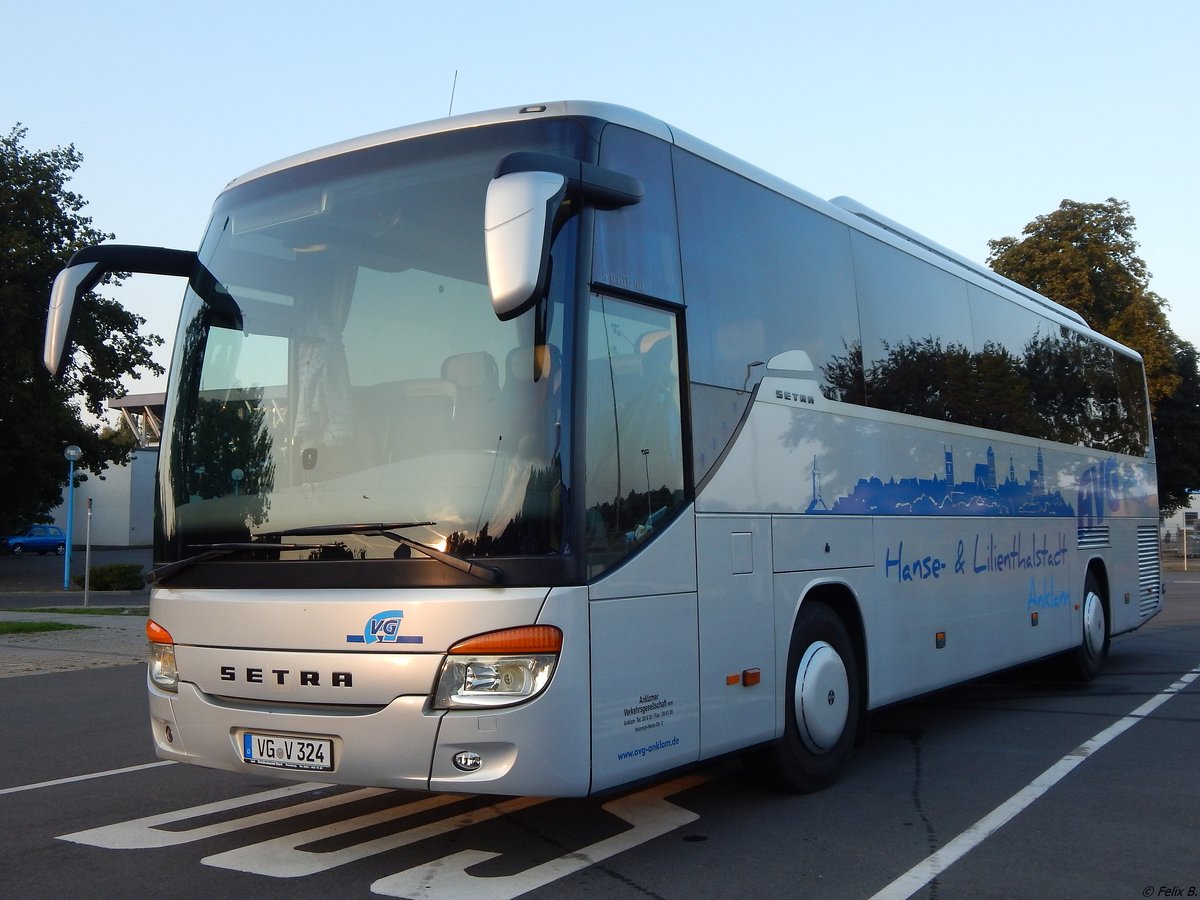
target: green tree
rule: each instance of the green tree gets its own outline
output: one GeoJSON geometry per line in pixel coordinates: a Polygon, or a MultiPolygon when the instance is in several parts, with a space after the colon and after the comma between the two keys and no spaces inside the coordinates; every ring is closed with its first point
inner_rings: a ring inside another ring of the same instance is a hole
{"type": "Polygon", "coordinates": [[[1176,353],[1176,365],[1181,377],[1181,383],[1174,393],[1160,401],[1155,414],[1155,429],[1160,501],[1160,507],[1167,513],[1186,507],[1189,502],[1188,490],[1200,490],[1200,449],[1197,445],[1197,438],[1200,434],[1200,356],[1192,345],[1183,343],[1176,353]]]}
{"type": "Polygon", "coordinates": [[[1175,367],[1175,350],[1180,342],[1167,321],[1165,301],[1149,289],[1149,274],[1145,262],[1137,256],[1138,246],[1132,235],[1136,225],[1127,202],[1112,199],[1094,204],[1063,200],[1056,211],[1038,217],[1023,229],[1024,238],[1006,237],[990,241],[988,263],[993,270],[1079,313],[1094,329],[1138,351],[1143,356],[1152,406],[1173,392],[1181,379],[1175,367]]]}
{"type": "Polygon", "coordinates": [[[124,395],[123,378],[139,378],[141,370],[162,374],[150,353],[163,339],[138,331],[146,322],[114,301],[93,293],[79,311],[74,332],[75,349],[60,380],[51,380],[41,361],[49,294],[55,276],[76,249],[113,238],[93,227],[91,219],[82,214],[86,201],[67,187],[70,177],[79,167],[83,156],[72,146],[39,151],[25,148],[26,129],[16,126],[0,140],[0,430],[0,471],[4,476],[4,490],[0,492],[0,528],[6,531],[22,520],[44,518],[61,500],[68,470],[62,451],[69,443],[80,446],[84,454],[76,469],[99,473],[109,464],[128,459],[128,445],[101,434],[101,426],[84,422],[85,411],[98,420],[106,400],[124,395]]]}

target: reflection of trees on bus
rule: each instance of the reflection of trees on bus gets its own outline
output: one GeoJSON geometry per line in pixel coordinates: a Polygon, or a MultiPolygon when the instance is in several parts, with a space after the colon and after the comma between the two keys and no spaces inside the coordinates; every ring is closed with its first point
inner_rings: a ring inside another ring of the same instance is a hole
{"type": "MultiPolygon", "coordinates": [[[[266,519],[275,478],[275,463],[272,457],[272,439],[261,387],[231,387],[225,390],[206,392],[198,390],[201,368],[198,364],[181,367],[179,395],[196,397],[191,415],[176,415],[170,436],[171,450],[167,455],[171,465],[169,488],[174,494],[173,505],[237,495],[244,528],[259,525],[266,519]]],[[[190,321],[182,340],[182,352],[188,359],[199,360],[203,358],[210,334],[210,325],[221,327],[228,323],[216,312],[210,310],[209,316],[197,316],[190,321]]]]}
{"type": "Polygon", "coordinates": [[[360,548],[357,552],[353,550],[344,542],[339,541],[325,544],[308,552],[307,556],[308,560],[332,561],[367,559],[367,548],[360,548]]]}
{"type": "Polygon", "coordinates": [[[461,531],[450,534],[447,539],[446,552],[463,556],[478,557],[527,555],[561,551],[562,545],[563,486],[560,459],[556,457],[549,466],[531,466],[520,510],[504,524],[498,535],[489,534],[490,522],[484,522],[474,538],[461,531]]]}
{"type": "Polygon", "coordinates": [[[269,505],[269,496],[274,486],[275,465],[271,455],[272,437],[265,421],[266,412],[262,404],[263,389],[255,388],[228,392],[230,396],[219,399],[200,399],[197,403],[191,438],[187,452],[191,494],[204,500],[232,495],[244,496],[246,525],[258,525],[264,521],[269,505]]]}
{"type": "Polygon", "coordinates": [[[631,489],[625,497],[615,497],[609,501],[595,504],[587,512],[587,539],[589,552],[602,554],[609,550],[624,555],[628,544],[637,542],[652,534],[659,524],[669,518],[685,499],[683,489],[672,489],[664,484],[647,492],[631,489]]]}
{"type": "Polygon", "coordinates": [[[933,419],[1022,434],[1030,437],[1142,455],[1148,444],[1137,363],[1064,329],[1061,335],[1036,335],[1018,356],[999,343],[986,341],[977,352],[960,343],[945,343],[933,336],[892,343],[881,341],[881,351],[866,365],[861,344],[843,344],[845,352],[823,366],[826,398],[933,419]]]}

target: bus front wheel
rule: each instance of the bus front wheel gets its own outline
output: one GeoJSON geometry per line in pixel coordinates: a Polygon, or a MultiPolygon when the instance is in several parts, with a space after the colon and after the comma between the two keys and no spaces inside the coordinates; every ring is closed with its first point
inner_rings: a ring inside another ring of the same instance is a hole
{"type": "Polygon", "coordinates": [[[826,605],[816,602],[802,606],[794,628],[788,659],[785,732],[778,741],[759,752],[756,762],[759,769],[781,787],[801,792],[812,792],[823,789],[833,783],[853,744],[858,725],[860,704],[858,668],[854,645],[840,618],[826,605]]]}

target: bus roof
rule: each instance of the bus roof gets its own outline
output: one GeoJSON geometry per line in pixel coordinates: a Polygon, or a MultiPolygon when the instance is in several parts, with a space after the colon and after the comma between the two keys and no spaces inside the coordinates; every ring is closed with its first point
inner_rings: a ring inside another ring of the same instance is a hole
{"type": "Polygon", "coordinates": [[[990,290],[998,289],[1016,303],[1060,319],[1062,324],[1084,329],[1113,349],[1141,359],[1136,352],[1091,330],[1081,315],[935,242],[846,196],[827,201],[700,139],[672,127],[660,119],[620,105],[591,101],[553,101],[450,116],[353,138],[293,155],[253,170],[231,181],[225,190],[300,165],[380,145],[435,134],[536,118],[591,118],[624,126],[652,135],[717,164],[901,250],[961,276],[985,283],[990,290]]]}
{"type": "Polygon", "coordinates": [[[581,117],[601,119],[640,130],[668,141],[673,141],[671,129],[662,121],[619,105],[587,101],[555,101],[457,115],[382,131],[342,141],[284,158],[251,171],[231,181],[226,189],[296,166],[346,153],[404,140],[451,131],[526,120],[534,117],[547,118],[581,117]]]}

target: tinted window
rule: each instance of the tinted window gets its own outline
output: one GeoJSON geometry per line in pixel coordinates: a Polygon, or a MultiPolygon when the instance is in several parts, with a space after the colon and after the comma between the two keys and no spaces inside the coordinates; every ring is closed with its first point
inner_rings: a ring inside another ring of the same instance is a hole
{"type": "Polygon", "coordinates": [[[1118,401],[1121,407],[1124,429],[1120,438],[1122,446],[1114,449],[1139,456],[1145,454],[1149,447],[1149,422],[1146,409],[1147,397],[1145,387],[1143,367],[1138,361],[1122,354],[1114,354],[1114,368],[1118,401]]]}
{"type": "Polygon", "coordinates": [[[681,427],[678,336],[674,314],[609,297],[593,296],[588,318],[586,454],[586,540],[589,578],[618,563],[669,521],[685,501],[681,427]]]}
{"type": "Polygon", "coordinates": [[[681,251],[687,304],[694,470],[701,485],[739,424],[766,359],[786,349],[805,349],[823,378],[822,393],[830,399],[1032,437],[1141,455],[1149,448],[1144,380],[1138,361],[1118,355],[1092,339],[887,242],[850,228],[802,204],[678,149],[675,154],[681,251]]]}
{"type": "Polygon", "coordinates": [[[1051,437],[1051,431],[1042,417],[1038,415],[1033,400],[1027,356],[1042,335],[1058,331],[1058,327],[1047,322],[1033,312],[973,285],[969,285],[970,309],[975,339],[974,374],[978,381],[978,406],[973,423],[983,427],[1040,437],[1051,437]]]}
{"type": "Polygon", "coordinates": [[[682,302],[682,294],[669,145],[646,134],[609,124],[603,132],[600,154],[600,165],[640,180],[646,195],[636,204],[614,210],[597,211],[593,276],[594,281],[620,289],[675,302],[682,302]]]}
{"type": "Polygon", "coordinates": [[[852,240],[863,339],[862,356],[867,401],[871,406],[948,421],[970,422],[978,399],[972,361],[973,337],[964,281],[880,241],[855,233],[852,240]]]}
{"type": "Polygon", "coordinates": [[[816,369],[826,374],[825,392],[838,399],[850,399],[859,381],[853,369],[859,338],[848,227],[751,181],[678,149],[675,154],[681,246],[688,313],[688,347],[696,476],[699,481],[716,460],[736,426],[749,394],[763,372],[762,363],[783,350],[806,350],[816,369]]]}

